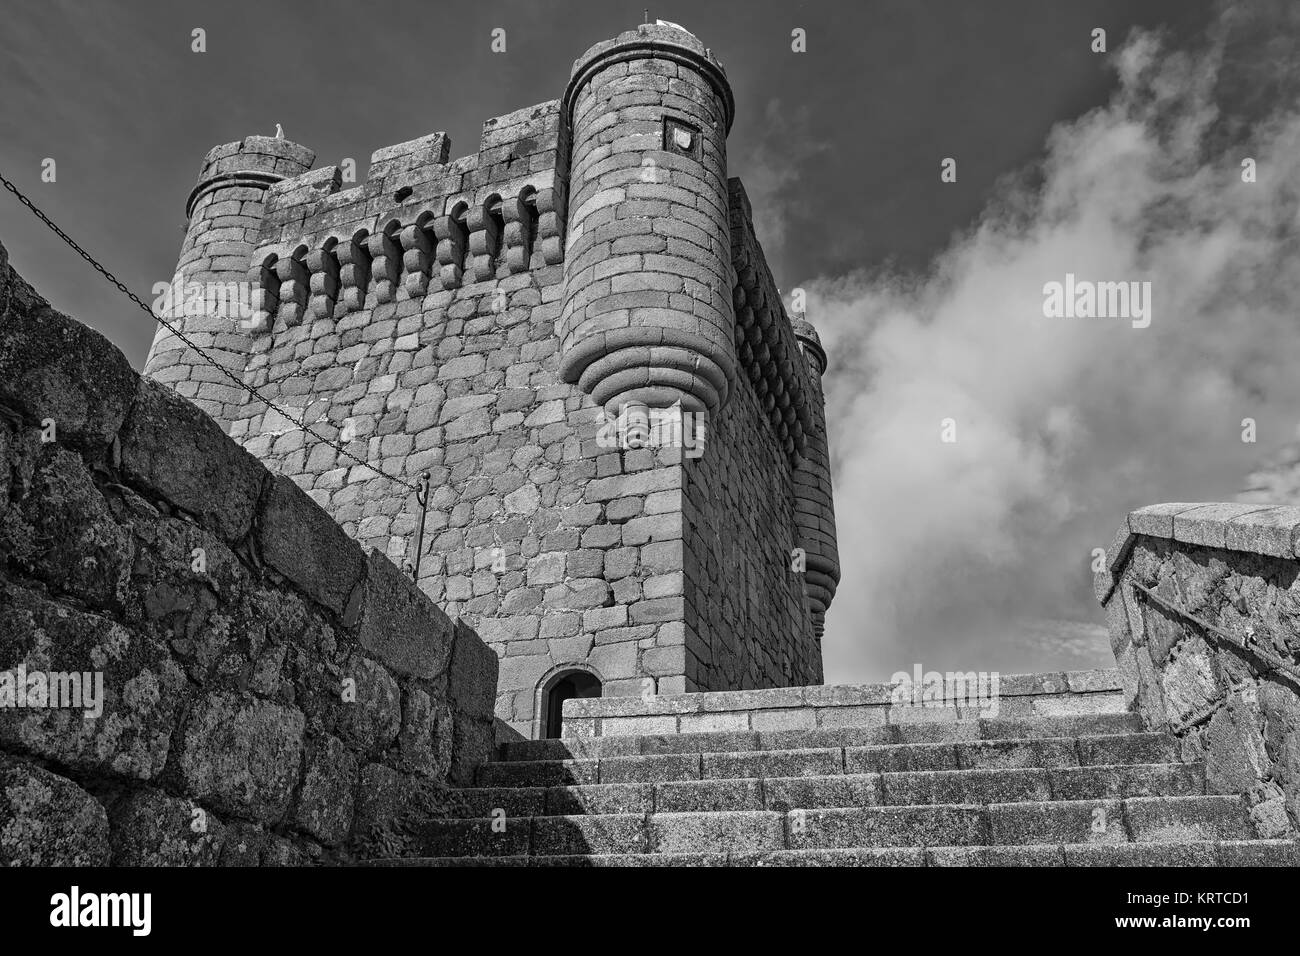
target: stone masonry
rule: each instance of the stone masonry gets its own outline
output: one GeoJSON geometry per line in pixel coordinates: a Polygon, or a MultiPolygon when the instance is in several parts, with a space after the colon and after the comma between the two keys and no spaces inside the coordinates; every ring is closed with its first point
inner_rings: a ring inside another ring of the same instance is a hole
{"type": "Polygon", "coordinates": [[[1236,503],[1166,503],[1132,511],[1111,545],[1106,569],[1096,575],[1096,594],[1106,608],[1111,640],[1129,708],[1142,716],[1146,728],[1176,736],[1185,761],[1204,760],[1208,784],[1219,792],[1244,794],[1257,829],[1265,838],[1300,834],[1300,577],[1300,507],[1236,503]]]}
{"type": "Polygon", "coordinates": [[[290,479],[270,473],[191,403],[133,371],[124,355],[98,334],[56,312],[15,273],[0,245],[0,865],[272,865],[341,862],[402,851],[411,815],[429,815],[453,785],[467,783],[494,745],[495,654],[464,624],[450,619],[381,553],[366,553],[290,479]],[[90,687],[94,673],[102,682],[97,708],[55,706],[47,686],[90,687]]]}
{"type": "Polygon", "coordinates": [[[178,264],[177,288],[248,290],[254,313],[245,319],[172,303],[171,318],[186,334],[269,399],[404,485],[336,452],[237,387],[161,327],[144,371],[203,408],[246,450],[303,489],[362,544],[413,567],[420,513],[412,487],[427,473],[431,487],[418,583],[434,601],[472,624],[502,658],[496,715],[526,737],[540,735],[542,697],[554,679],[577,670],[595,675],[607,697],[819,684],[821,625],[839,577],[820,377],[827,362],[811,324],[788,315],[755,235],[743,186],[727,176],[726,139],[736,109],[722,66],[697,38],[672,26],[646,25],[594,46],[577,60],[561,98],[486,121],[477,154],[453,160],[442,132],[374,152],[365,183],[347,187],[336,165],[312,170],[313,152],[281,139],[252,137],[211,150],[188,202],[189,227],[178,264]]]}

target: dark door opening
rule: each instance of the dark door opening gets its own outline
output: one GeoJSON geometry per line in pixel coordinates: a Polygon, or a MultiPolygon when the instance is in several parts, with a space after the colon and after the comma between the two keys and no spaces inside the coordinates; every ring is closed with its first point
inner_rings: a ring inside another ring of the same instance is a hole
{"type": "Polygon", "coordinates": [[[552,682],[546,695],[544,738],[560,738],[562,730],[562,706],[564,701],[573,698],[600,697],[602,692],[601,682],[593,675],[584,671],[573,671],[564,674],[552,682]]]}

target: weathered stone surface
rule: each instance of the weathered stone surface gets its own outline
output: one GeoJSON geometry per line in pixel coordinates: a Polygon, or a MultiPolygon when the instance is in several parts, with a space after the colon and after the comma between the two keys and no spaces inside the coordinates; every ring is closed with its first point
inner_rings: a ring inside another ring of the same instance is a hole
{"type": "MultiPolygon", "coordinates": [[[[493,698],[497,659],[466,624],[458,626],[458,678],[450,675],[451,623],[395,568],[374,592],[369,624],[382,629],[387,612],[391,636],[410,623],[409,607],[421,608],[442,634],[441,659],[432,666],[360,625],[364,560],[359,546],[289,479],[276,480],[195,407],[157,385],[131,382],[121,414],[106,391],[101,409],[45,442],[17,407],[0,400],[0,661],[0,863],[154,865],[298,865],[345,862],[374,847],[377,825],[407,832],[437,811],[445,783],[467,781],[494,744],[493,698]],[[359,829],[353,808],[364,763],[377,789],[359,829]],[[100,425],[123,415],[119,442],[104,444],[100,425]],[[365,656],[358,635],[389,662],[365,656]]],[[[272,444],[305,457],[303,438],[279,415],[272,444]]],[[[234,400],[212,381],[201,381],[209,407],[234,400]]],[[[96,356],[73,356],[57,368],[95,367],[96,356]]],[[[75,335],[58,340],[69,349],[98,347],[75,335]]],[[[382,517],[384,533],[403,534],[402,519],[382,517]]],[[[386,436],[399,424],[388,410],[377,427],[386,436]]],[[[6,270],[3,295],[18,294],[6,270]]],[[[114,387],[112,368],[98,385],[114,387]]],[[[318,413],[295,405],[290,414],[318,413]]]]}
{"type": "Polygon", "coordinates": [[[284,477],[278,476],[269,481],[259,517],[258,540],[265,561],[303,590],[309,597],[342,616],[365,572],[366,564],[361,550],[296,484],[284,477]]]}
{"type": "Polygon", "coordinates": [[[240,822],[235,822],[226,828],[218,864],[223,867],[253,867],[263,865],[270,865],[264,862],[273,839],[273,835],[259,825],[240,822]]]}
{"type": "Polygon", "coordinates": [[[427,679],[435,678],[446,670],[450,660],[454,635],[454,622],[420,592],[411,588],[409,582],[393,564],[380,553],[372,551],[367,560],[362,609],[356,632],[360,643],[384,663],[399,673],[427,679]]]}
{"type": "Polygon", "coordinates": [[[400,688],[393,676],[383,667],[374,661],[359,654],[351,657],[343,667],[339,700],[334,706],[334,731],[358,750],[366,753],[387,748],[394,742],[400,730],[401,722],[400,688]]]}
{"type": "Polygon", "coordinates": [[[999,804],[989,807],[990,844],[1073,844],[1103,842],[1125,842],[1128,838],[1125,828],[1121,802],[1112,800],[1087,800],[1079,801],[1033,802],[999,804]]]}
{"type": "Polygon", "coordinates": [[[402,726],[398,741],[402,769],[439,779],[445,778],[452,761],[455,742],[454,718],[450,707],[442,702],[435,704],[427,693],[417,689],[410,689],[404,695],[402,713],[402,726]]]}
{"type": "Polygon", "coordinates": [[[545,789],[545,816],[559,816],[585,814],[619,814],[650,813],[655,803],[654,788],[648,784],[609,784],[593,786],[555,787],[545,789]]]}
{"type": "Polygon", "coordinates": [[[111,619],[59,605],[42,594],[0,580],[0,657],[12,669],[0,678],[14,680],[21,665],[28,676],[42,674],[41,687],[49,684],[44,675],[55,675],[61,693],[79,688],[72,700],[82,706],[53,708],[33,702],[29,707],[0,707],[0,746],[18,749],[79,770],[149,781],[161,772],[170,752],[176,723],[188,690],[183,672],[155,637],[130,631],[111,619]]]}
{"type": "Polygon", "coordinates": [[[1154,844],[1150,843],[1120,843],[1110,844],[1071,845],[1064,847],[1064,865],[1085,867],[1144,866],[1206,867],[1216,865],[1218,858],[1215,846],[1209,843],[1154,844]]]}
{"type": "Polygon", "coordinates": [[[648,836],[646,830],[646,816],[630,815],[540,817],[532,819],[532,851],[539,855],[637,853],[645,853],[648,849],[648,836]]]}
{"type": "Polygon", "coordinates": [[[787,815],[790,849],[820,849],[877,846],[976,845],[987,842],[988,823],[985,809],[969,807],[874,807],[847,809],[793,810],[787,815]]]}
{"type": "Polygon", "coordinates": [[[57,441],[97,459],[114,437],[135,396],[138,379],[126,357],[102,335],[56,311],[9,266],[7,253],[0,254],[0,403],[18,413],[27,426],[53,422],[57,441]]]}
{"type": "Polygon", "coordinates": [[[240,540],[248,533],[267,476],[256,460],[223,433],[220,427],[200,410],[162,385],[141,379],[135,403],[121,430],[121,457],[123,474],[143,490],[191,513],[228,542],[240,540]]]}
{"type": "Polygon", "coordinates": [[[120,866],[218,866],[228,829],[212,812],[193,803],[152,789],[144,789],[115,805],[111,814],[113,863],[120,866]]]}
{"type": "MultiPolygon", "coordinates": [[[[429,831],[443,814],[449,798],[441,788],[417,776],[402,773],[380,764],[371,763],[362,768],[354,824],[354,844],[363,859],[377,859],[428,852],[429,831]]],[[[527,838],[526,820],[523,828],[525,842],[527,838]]],[[[517,823],[511,829],[516,832],[520,829],[517,823]]]]}
{"type": "MultiPolygon", "coordinates": [[[[1230,859],[1270,865],[1294,861],[1294,845],[1269,839],[1260,824],[1277,818],[1282,791],[1227,797],[1204,794],[1204,768],[1196,759],[1183,763],[1170,735],[1142,732],[1138,715],[1099,712],[1066,716],[934,721],[917,725],[934,733],[931,743],[853,746],[871,739],[899,739],[907,728],[901,725],[847,730],[723,731],[518,742],[503,747],[501,760],[481,767],[479,788],[462,792],[428,831],[427,849],[449,855],[427,865],[462,865],[489,860],[516,865],[638,865],[646,854],[707,866],[698,856],[719,857],[715,865],[898,865],[983,866],[1102,865],[1211,866],[1230,859]],[[506,832],[493,825],[492,816],[505,811],[506,832]],[[803,777],[773,774],[827,770],[803,777]]],[[[1071,681],[1043,675],[1024,686],[1060,686],[1053,696],[1098,697],[1105,693],[1070,689],[1071,681]]],[[[1096,675],[1073,681],[1076,687],[1110,687],[1114,676],[1096,675]]]]}
{"type": "Polygon", "coordinates": [[[1176,515],[1201,507],[1205,503],[1165,503],[1144,507],[1132,512],[1128,516],[1127,522],[1128,530],[1135,535],[1146,535],[1159,538],[1174,538],[1174,519],[1176,515]]]}
{"type": "Polygon", "coordinates": [[[1235,519],[1263,510],[1262,506],[1231,503],[1216,503],[1177,513],[1174,517],[1174,539],[1182,543],[1223,549],[1226,545],[1227,524],[1235,519]]]}
{"type": "Polygon", "coordinates": [[[1300,697],[1295,690],[1278,681],[1270,681],[1263,684],[1258,691],[1260,710],[1265,720],[1265,743],[1272,760],[1272,775],[1283,788],[1293,833],[1300,829],[1300,728],[1300,697]]]}
{"type": "Polygon", "coordinates": [[[784,814],[772,811],[681,813],[657,813],[650,817],[649,846],[652,852],[662,853],[707,852],[757,852],[785,849],[784,814]]]}
{"type": "Polygon", "coordinates": [[[498,656],[463,622],[456,621],[449,677],[449,696],[455,711],[468,717],[490,719],[493,714],[499,664],[498,656]]]}
{"type": "Polygon", "coordinates": [[[108,818],[103,807],[88,793],[73,782],[26,761],[0,754],[0,866],[93,866],[108,864],[110,854],[108,818]]]}
{"type": "Polygon", "coordinates": [[[1220,695],[1218,684],[1212,669],[1210,647],[1198,637],[1191,637],[1181,645],[1177,654],[1170,658],[1162,675],[1162,687],[1166,704],[1166,712],[1176,726],[1203,714],[1220,695]]]}
{"type": "Polygon", "coordinates": [[[1238,796],[1205,795],[1182,797],[1146,797],[1129,799],[1124,802],[1124,813],[1134,841],[1147,842],[1195,842],[1207,840],[1250,840],[1257,836],[1250,825],[1242,798],[1238,796]]]}
{"type": "Polygon", "coordinates": [[[326,736],[312,741],[307,746],[306,767],[295,813],[295,823],[327,846],[340,845],[347,837],[351,827],[354,805],[354,794],[359,772],[359,762],[336,737],[326,736]]]}
{"type": "Polygon", "coordinates": [[[131,537],[115,520],[108,503],[93,482],[80,457],[56,445],[28,463],[31,468],[24,495],[12,506],[0,531],[0,549],[25,564],[32,574],[56,589],[64,591],[89,605],[122,609],[128,601],[127,592],[137,547],[131,537]]]}
{"type": "Polygon", "coordinates": [[[305,719],[299,710],[227,693],[211,695],[197,702],[186,724],[178,766],[188,793],[220,810],[264,822],[273,822],[286,811],[300,773],[305,719]]]}
{"type": "MultiPolygon", "coordinates": [[[[1130,686],[1125,691],[1149,727],[1170,729],[1186,759],[1205,759],[1208,790],[1245,795],[1255,832],[1268,837],[1300,832],[1295,782],[1300,761],[1300,721],[1288,718],[1289,703],[1299,699],[1286,683],[1270,679],[1278,662],[1294,665],[1300,653],[1300,607],[1292,592],[1300,570],[1294,551],[1295,509],[1260,505],[1169,505],[1130,514],[1129,527],[1140,533],[1141,512],[1172,521],[1173,542],[1140,537],[1120,574],[1127,614],[1108,614],[1112,643],[1130,686]],[[1129,583],[1153,590],[1160,600],[1150,599],[1129,583]]],[[[1151,524],[1146,534],[1161,531],[1151,524]]]]}
{"type": "Polygon", "coordinates": [[[1281,506],[1252,510],[1238,515],[1227,522],[1225,533],[1225,547],[1230,550],[1249,552],[1285,558],[1296,557],[1295,543],[1300,526],[1300,508],[1291,506],[1281,506]]]}

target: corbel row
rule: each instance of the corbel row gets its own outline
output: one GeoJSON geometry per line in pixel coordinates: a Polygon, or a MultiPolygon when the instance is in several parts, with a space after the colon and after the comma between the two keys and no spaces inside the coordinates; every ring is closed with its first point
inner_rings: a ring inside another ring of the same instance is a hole
{"type": "Polygon", "coordinates": [[[412,298],[426,295],[432,285],[445,291],[460,287],[465,281],[482,282],[496,278],[498,262],[503,262],[511,275],[529,270],[536,249],[547,266],[563,261],[563,216],[554,189],[527,188],[508,200],[495,195],[474,208],[461,201],[441,216],[426,209],[407,225],[394,217],[374,231],[361,229],[349,237],[330,236],[315,250],[303,244],[286,256],[270,251],[258,255],[249,277],[252,292],[254,330],[270,330],[273,321],[292,327],[306,318],[329,318],[363,308],[370,288],[374,289],[376,305],[394,301],[400,283],[412,298]]]}
{"type": "Polygon", "coordinates": [[[784,312],[779,299],[766,287],[747,248],[736,263],[737,283],[733,290],[733,303],[736,315],[735,344],[740,365],[745,371],[782,447],[791,458],[804,455],[807,449],[807,436],[814,426],[807,394],[799,371],[804,359],[791,331],[789,335],[783,334],[784,312]]]}

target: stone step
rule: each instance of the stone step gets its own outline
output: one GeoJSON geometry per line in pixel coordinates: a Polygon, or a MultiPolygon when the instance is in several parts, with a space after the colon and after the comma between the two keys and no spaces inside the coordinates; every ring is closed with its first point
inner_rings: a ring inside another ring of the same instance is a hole
{"type": "Polygon", "coordinates": [[[815,850],[782,850],[756,853],[606,854],[558,856],[430,857],[373,861],[371,865],[422,867],[534,866],[595,867],[664,866],[801,866],[829,867],[930,866],[1300,866],[1300,843],[1286,840],[1251,840],[1184,843],[1137,843],[954,847],[894,847],[815,850]]]}
{"type": "Polygon", "coordinates": [[[657,783],[669,781],[760,777],[820,776],[842,774],[1034,767],[1053,768],[1102,765],[1167,763],[1177,760],[1173,738],[1152,732],[1065,737],[1013,738],[963,741],[954,743],[898,744],[788,750],[757,750],[734,752],[697,752],[555,760],[489,762],[478,767],[476,784],[481,787],[544,787],[606,783],[657,783]]]}
{"type": "Polygon", "coordinates": [[[1241,797],[1234,795],[1203,795],[1175,797],[1162,796],[1119,799],[1010,803],[989,806],[990,843],[995,844],[1169,842],[1189,843],[1211,840],[1244,840],[1256,837],[1241,797]]]}
{"type": "Polygon", "coordinates": [[[1107,735],[1142,731],[1141,719],[1135,714],[1120,713],[1056,717],[998,718],[912,722],[871,726],[768,731],[724,731],[635,736],[583,737],[521,741],[502,744],[500,756],[503,761],[526,761],[580,759],[678,753],[741,752],[761,750],[814,749],[914,743],[939,743],[963,740],[1107,735]]]}
{"type": "MultiPolygon", "coordinates": [[[[1250,841],[1256,837],[1240,796],[1194,795],[1070,801],[1032,801],[988,804],[943,804],[776,811],[665,812],[537,816],[527,818],[431,820],[422,831],[422,850],[429,856],[562,856],[597,854],[690,853],[723,854],[892,847],[978,847],[999,846],[1250,841]]],[[[1089,851],[1104,859],[1106,850],[1089,851]]]]}
{"type": "Polygon", "coordinates": [[[1126,797],[1196,795],[1204,792],[1204,770],[1201,764],[1160,763],[1079,767],[958,770],[807,776],[750,777],[659,782],[655,784],[598,784],[573,786],[471,788],[451,792],[443,814],[448,818],[490,817],[498,809],[511,819],[525,816],[841,808],[888,805],[919,805],[939,803],[987,804],[1028,801],[1121,799],[1126,797]]]}

